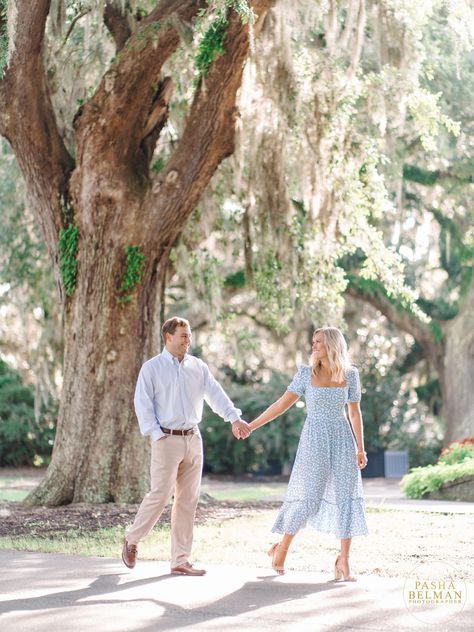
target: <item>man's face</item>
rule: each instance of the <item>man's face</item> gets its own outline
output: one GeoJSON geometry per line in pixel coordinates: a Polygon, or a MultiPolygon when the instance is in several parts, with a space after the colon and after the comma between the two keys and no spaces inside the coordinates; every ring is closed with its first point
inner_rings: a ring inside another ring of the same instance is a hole
{"type": "Polygon", "coordinates": [[[188,351],[191,345],[192,335],[190,327],[186,325],[177,327],[174,334],[166,334],[166,346],[169,352],[178,357],[183,357],[188,351]]]}

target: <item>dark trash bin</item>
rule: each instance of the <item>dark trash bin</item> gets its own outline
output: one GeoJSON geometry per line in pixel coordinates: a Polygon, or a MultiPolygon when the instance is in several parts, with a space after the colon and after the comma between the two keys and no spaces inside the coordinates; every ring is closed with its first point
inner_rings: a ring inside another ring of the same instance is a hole
{"type": "Polygon", "coordinates": [[[362,477],[367,478],[384,477],[385,473],[384,451],[373,453],[367,453],[368,462],[367,466],[361,471],[362,477]]]}

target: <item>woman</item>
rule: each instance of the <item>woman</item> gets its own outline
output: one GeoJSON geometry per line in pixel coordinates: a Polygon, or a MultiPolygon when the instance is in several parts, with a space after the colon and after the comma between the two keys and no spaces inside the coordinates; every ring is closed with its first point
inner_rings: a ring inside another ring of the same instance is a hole
{"type": "Polygon", "coordinates": [[[332,533],[341,539],[341,549],[335,563],[335,578],[350,581],[357,580],[350,574],[349,553],[352,537],[368,533],[365,517],[364,502],[360,470],[367,466],[367,457],[364,450],[363,427],[360,405],[361,392],[358,370],[350,364],[346,342],[340,330],[334,327],[325,327],[315,330],[313,337],[311,366],[302,365],[283,396],[274,403],[250,424],[252,431],[273,420],[287,410],[302,396],[306,398],[307,415],[301,436],[286,495],[275,522],[272,531],[283,535],[281,542],[273,545],[269,552],[274,570],[281,576],[284,572],[284,562],[290,545],[296,533],[307,524],[320,531],[332,533]],[[347,403],[350,425],[345,412],[347,403]]]}

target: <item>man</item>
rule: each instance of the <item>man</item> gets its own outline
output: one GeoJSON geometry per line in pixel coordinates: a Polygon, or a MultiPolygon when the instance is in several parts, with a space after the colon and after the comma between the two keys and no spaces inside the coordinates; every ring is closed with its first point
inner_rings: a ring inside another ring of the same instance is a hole
{"type": "Polygon", "coordinates": [[[232,432],[237,439],[247,438],[250,433],[248,424],[240,419],[241,414],[212,375],[207,365],[198,358],[188,354],[192,337],[190,324],[185,318],[174,317],[167,320],[162,327],[162,335],[165,346],[162,353],[144,363],[139,374],[135,394],[135,409],[141,433],[151,438],[151,491],[145,495],[132,526],[126,533],[122,554],[123,563],[130,568],[135,567],[138,542],[151,531],[174,492],[174,500],[171,517],[171,572],[195,576],[205,575],[205,570],[194,568],[189,560],[191,553],[195,512],[199,496],[203,461],[202,441],[198,426],[201,420],[204,400],[225,420],[232,423],[232,432]]]}

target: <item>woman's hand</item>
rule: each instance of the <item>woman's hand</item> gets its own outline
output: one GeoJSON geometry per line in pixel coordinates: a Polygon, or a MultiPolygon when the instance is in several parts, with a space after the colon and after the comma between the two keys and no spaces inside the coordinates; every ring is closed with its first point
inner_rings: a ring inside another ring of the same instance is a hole
{"type": "Polygon", "coordinates": [[[245,439],[249,437],[251,433],[251,429],[249,428],[249,424],[243,420],[240,419],[232,422],[232,433],[236,439],[245,439]]]}
{"type": "Polygon", "coordinates": [[[368,462],[367,455],[365,451],[358,451],[357,454],[357,462],[358,466],[361,470],[365,468],[368,462]]]}

